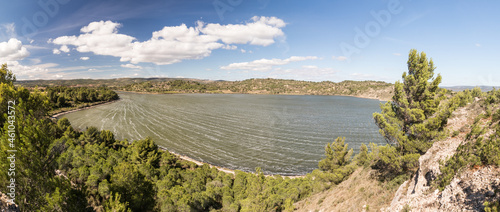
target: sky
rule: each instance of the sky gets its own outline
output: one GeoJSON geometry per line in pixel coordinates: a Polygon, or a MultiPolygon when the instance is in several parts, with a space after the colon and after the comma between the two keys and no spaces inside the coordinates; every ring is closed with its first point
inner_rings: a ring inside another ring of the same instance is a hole
{"type": "Polygon", "coordinates": [[[278,0],[147,0],[143,1],[123,0],[22,0],[12,1],[0,0],[0,63],[7,63],[19,80],[44,79],[72,79],[83,78],[102,79],[132,77],[148,78],[153,77],[193,78],[215,80],[242,80],[252,78],[272,78],[314,81],[372,80],[394,82],[401,79],[402,73],[407,71],[406,60],[411,49],[425,52],[434,61],[436,74],[442,74],[442,86],[475,85],[500,86],[500,69],[498,48],[500,50],[500,1],[456,1],[364,0],[352,1],[342,0],[290,1],[278,0]]]}

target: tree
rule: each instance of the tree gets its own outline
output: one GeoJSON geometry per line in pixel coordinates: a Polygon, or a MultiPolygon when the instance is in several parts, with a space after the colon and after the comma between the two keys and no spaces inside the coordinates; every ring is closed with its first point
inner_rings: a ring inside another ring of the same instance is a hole
{"type": "Polygon", "coordinates": [[[432,59],[428,60],[424,52],[418,54],[417,50],[412,49],[409,54],[408,63],[408,73],[404,72],[402,76],[403,82],[396,81],[394,89],[394,95],[391,101],[381,106],[382,113],[374,113],[374,117],[376,124],[380,127],[380,132],[384,137],[388,143],[397,147],[402,154],[413,153],[423,154],[432,144],[433,135],[432,131],[437,130],[440,126],[427,121],[436,113],[440,102],[444,96],[444,92],[440,90],[438,86],[441,82],[441,76],[434,77],[434,73],[435,67],[432,59]]]}
{"type": "Polygon", "coordinates": [[[358,165],[365,165],[368,161],[368,147],[363,143],[360,147],[360,151],[358,155],[357,156],[357,161],[358,165]]]}
{"type": "Polygon", "coordinates": [[[59,96],[57,99],[57,101],[56,106],[60,108],[65,106],[66,104],[66,98],[65,100],[64,96],[59,96]]]}
{"type": "Polygon", "coordinates": [[[325,148],[325,154],[326,158],[320,161],[319,164],[319,168],[324,171],[332,171],[341,168],[349,163],[353,152],[352,149],[348,149],[348,144],[345,144],[345,138],[338,137],[335,141],[330,144],[328,143],[326,147],[325,148]]]}
{"type": "Polygon", "coordinates": [[[11,85],[16,81],[16,78],[12,71],[11,71],[7,68],[7,64],[2,64],[1,68],[0,69],[0,83],[5,83],[11,85]]]}

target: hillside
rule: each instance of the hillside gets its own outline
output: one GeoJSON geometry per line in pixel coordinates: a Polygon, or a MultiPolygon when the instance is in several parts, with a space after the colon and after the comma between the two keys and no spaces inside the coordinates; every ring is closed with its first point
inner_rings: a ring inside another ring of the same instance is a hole
{"type": "Polygon", "coordinates": [[[139,92],[164,93],[231,93],[254,94],[274,94],[297,95],[341,95],[384,100],[388,100],[392,97],[393,84],[377,81],[344,81],[336,83],[330,81],[316,82],[278,79],[251,79],[240,81],[217,81],[193,79],[165,78],[121,78],[117,79],[85,79],[63,80],[41,80],[19,81],[15,83],[16,85],[31,88],[36,86],[40,87],[59,86],[82,87],[95,87],[106,86],[112,89],[117,90],[139,92]]]}
{"type": "Polygon", "coordinates": [[[139,92],[172,93],[232,93],[255,94],[274,94],[297,95],[342,95],[385,100],[389,100],[392,95],[393,85],[389,83],[374,81],[345,81],[337,83],[328,81],[319,82],[273,79],[249,79],[242,81],[203,81],[181,80],[151,81],[133,84],[121,87],[121,90],[139,92]]]}
{"type": "Polygon", "coordinates": [[[476,98],[474,102],[454,112],[448,121],[447,130],[451,134],[446,138],[436,142],[419,160],[419,168],[414,177],[402,184],[398,190],[393,201],[386,211],[399,211],[405,207],[414,209],[430,211],[482,211],[486,209],[486,202],[494,202],[497,207],[500,199],[500,170],[498,166],[498,145],[500,134],[498,121],[500,113],[499,104],[488,104],[488,98],[476,98]]]}
{"type": "Polygon", "coordinates": [[[392,199],[397,188],[390,188],[385,184],[381,183],[372,177],[375,171],[369,168],[364,168],[360,167],[346,180],[338,185],[326,191],[315,194],[308,198],[295,203],[295,211],[301,212],[320,211],[342,212],[345,211],[377,211],[390,205],[392,199]]]}
{"type": "Polygon", "coordinates": [[[499,156],[500,128],[500,107],[499,102],[500,92],[494,90],[480,95],[452,112],[443,131],[447,135],[433,143],[426,153],[419,157],[416,169],[407,180],[402,183],[391,184],[376,177],[377,173],[372,163],[370,168],[358,168],[348,179],[326,191],[315,194],[295,204],[295,210],[300,211],[438,211],[497,211],[500,204],[500,170],[497,166],[500,162],[499,156]]]}

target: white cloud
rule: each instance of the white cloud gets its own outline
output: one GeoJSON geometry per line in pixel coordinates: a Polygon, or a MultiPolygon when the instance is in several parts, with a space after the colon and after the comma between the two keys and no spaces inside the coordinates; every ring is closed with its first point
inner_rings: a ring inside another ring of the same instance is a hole
{"type": "Polygon", "coordinates": [[[0,60],[5,61],[14,61],[21,60],[30,55],[30,54],[27,49],[23,46],[21,41],[20,41],[15,38],[11,38],[8,42],[0,42],[0,60]]]}
{"type": "Polygon", "coordinates": [[[88,57],[80,57],[80,60],[84,60],[85,61],[91,59],[88,57]]]}
{"type": "Polygon", "coordinates": [[[254,21],[246,24],[235,24],[237,25],[230,24],[226,25],[214,24],[208,24],[205,26],[201,26],[200,31],[207,35],[216,37],[221,39],[223,43],[232,44],[248,44],[256,45],[267,46],[274,43],[274,38],[285,35],[280,28],[286,27],[286,23],[282,20],[275,17],[259,17],[255,16],[250,20],[254,21]]]}
{"type": "Polygon", "coordinates": [[[226,45],[221,48],[228,50],[233,50],[237,49],[237,46],[233,45],[226,45]]]}
{"type": "Polygon", "coordinates": [[[7,65],[10,70],[15,74],[17,79],[38,79],[47,78],[46,75],[49,71],[48,68],[50,68],[58,65],[59,64],[51,63],[41,64],[29,66],[25,65],[21,65],[18,61],[6,61],[7,65]]]}
{"type": "Polygon", "coordinates": [[[53,51],[53,54],[59,54],[62,52],[58,49],[53,49],[52,53],[53,51]]]}
{"type": "Polygon", "coordinates": [[[70,50],[67,45],[62,45],[64,46],[61,46],[59,50],[63,52],[68,53],[70,50]]]}
{"type": "Polygon", "coordinates": [[[91,52],[97,55],[105,55],[119,57],[121,62],[129,62],[135,64],[142,62],[150,62],[159,65],[165,65],[180,62],[187,59],[200,59],[209,56],[213,50],[223,48],[235,49],[238,47],[228,44],[246,44],[266,46],[275,42],[274,39],[284,35],[281,28],[286,25],[282,20],[275,17],[253,17],[249,22],[242,24],[231,24],[227,25],[213,24],[206,24],[200,21],[198,22],[196,27],[188,27],[184,24],[177,26],[167,26],[158,31],[153,32],[151,39],[141,42],[131,36],[117,33],[121,24],[108,21],[93,22],[81,29],[82,34],[75,36],[63,36],[47,41],[56,44],[63,45],[60,50],[66,45],[71,45],[76,46],[76,50],[80,52],[91,52]]]}
{"type": "Polygon", "coordinates": [[[344,56],[332,56],[333,61],[334,60],[341,61],[346,61],[348,58],[344,56]]]}
{"type": "Polygon", "coordinates": [[[393,55],[397,56],[401,56],[401,54],[399,53],[393,53],[393,55]]]}
{"type": "Polygon", "coordinates": [[[30,79],[47,78],[48,68],[58,66],[58,64],[50,63],[40,64],[41,60],[37,58],[31,59],[30,62],[36,65],[22,65],[19,61],[29,56],[30,54],[26,47],[20,41],[15,38],[11,38],[8,42],[0,42],[0,64],[6,63],[9,69],[15,74],[17,79],[30,79]]]}
{"type": "Polygon", "coordinates": [[[481,44],[477,43],[474,45],[477,47],[481,47],[481,44]]]}
{"type": "Polygon", "coordinates": [[[292,57],[285,59],[264,59],[256,60],[249,62],[233,63],[226,66],[222,66],[221,69],[226,70],[232,70],[236,69],[243,70],[262,71],[266,71],[271,70],[274,66],[285,65],[294,62],[308,60],[315,60],[320,58],[313,56],[302,57],[298,56],[292,56],[292,57]]]}
{"type": "Polygon", "coordinates": [[[131,64],[122,64],[121,67],[135,69],[142,69],[142,67],[140,66],[135,65],[131,64]]]}
{"type": "Polygon", "coordinates": [[[246,50],[245,49],[241,49],[239,50],[243,53],[246,53],[246,50]]]}

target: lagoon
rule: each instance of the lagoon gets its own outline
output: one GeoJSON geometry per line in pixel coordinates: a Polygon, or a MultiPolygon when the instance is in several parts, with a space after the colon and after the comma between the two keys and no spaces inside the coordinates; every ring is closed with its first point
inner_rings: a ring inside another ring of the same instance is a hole
{"type": "Polygon", "coordinates": [[[362,143],[386,144],[384,140],[379,134],[371,114],[380,111],[378,100],[339,96],[250,95],[246,94],[143,94],[119,92],[121,101],[67,114],[61,117],[67,117],[75,128],[82,130],[89,126],[112,131],[118,139],[138,140],[150,136],[158,145],[176,153],[217,166],[245,171],[255,171],[255,167],[261,167],[265,174],[303,175],[317,168],[317,163],[324,155],[324,146],[338,137],[345,137],[349,147],[357,151],[362,143]]]}

